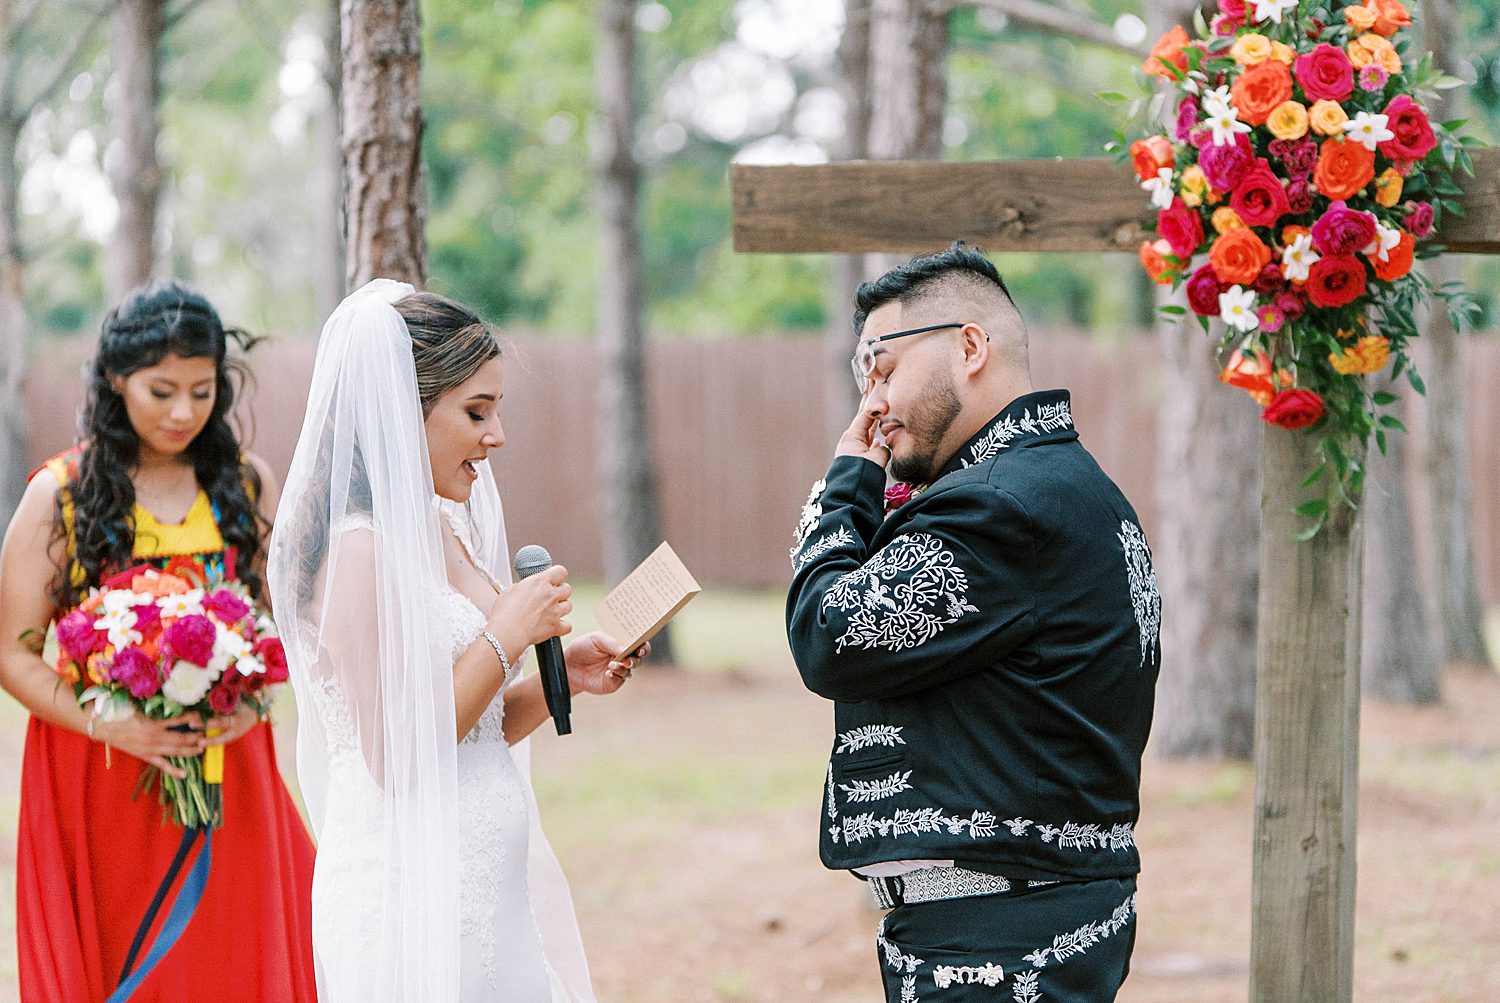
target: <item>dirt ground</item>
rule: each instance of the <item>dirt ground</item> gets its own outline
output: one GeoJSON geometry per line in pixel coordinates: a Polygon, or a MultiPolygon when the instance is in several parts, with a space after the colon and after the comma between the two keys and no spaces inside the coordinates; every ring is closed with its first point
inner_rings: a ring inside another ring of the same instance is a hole
{"type": "MultiPolygon", "coordinates": [[[[693,672],[643,668],[620,696],[575,704],[575,735],[538,741],[535,771],[547,829],[570,875],[600,999],[606,1003],[687,1003],[691,1001],[868,1001],[880,999],[872,934],[878,917],[855,880],[823,869],[815,856],[820,784],[832,717],[828,705],[802,691],[789,667],[769,666],[730,672],[693,672]]],[[[1500,1001],[1500,747],[1500,675],[1476,672],[1449,676],[1442,706],[1414,710],[1367,704],[1363,712],[1356,969],[1356,1000],[1500,1001]]],[[[1253,778],[1247,765],[1220,763],[1168,763],[1152,759],[1146,765],[1144,811],[1138,834],[1144,858],[1134,970],[1120,998],[1124,1003],[1211,1003],[1246,999],[1253,778]]],[[[0,714],[0,1000],[14,999],[13,862],[21,712],[11,703],[0,714]]]]}

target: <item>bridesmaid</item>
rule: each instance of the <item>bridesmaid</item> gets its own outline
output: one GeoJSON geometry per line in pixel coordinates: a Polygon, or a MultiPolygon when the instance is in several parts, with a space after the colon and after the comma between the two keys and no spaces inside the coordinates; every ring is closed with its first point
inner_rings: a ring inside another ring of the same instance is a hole
{"type": "MultiPolygon", "coordinates": [[[[103,1003],[116,992],[133,940],[182,838],[182,828],[166,824],[156,796],[136,792],[149,765],[176,773],[165,757],[197,755],[209,744],[225,744],[224,824],[214,831],[212,859],[201,900],[178,940],[128,998],[134,1003],[212,998],[260,1003],[315,999],[309,908],[314,847],[277,770],[271,728],[244,704],[235,714],[207,721],[190,714],[165,723],[136,715],[116,722],[94,719],[44,663],[33,640],[113,572],[146,562],[160,567],[184,555],[224,568],[264,602],[264,547],[277,494],[264,462],[242,451],[228,422],[234,396],[227,342],[248,348],[249,338],[225,328],[204,296],[172,280],[136,289],[106,318],[91,369],[79,443],[34,473],[0,549],[0,684],[30,712],[22,773],[17,855],[17,925],[20,998],[32,1003],[103,1003]]],[[[163,923],[164,907],[144,942],[149,947],[163,923]]]]}

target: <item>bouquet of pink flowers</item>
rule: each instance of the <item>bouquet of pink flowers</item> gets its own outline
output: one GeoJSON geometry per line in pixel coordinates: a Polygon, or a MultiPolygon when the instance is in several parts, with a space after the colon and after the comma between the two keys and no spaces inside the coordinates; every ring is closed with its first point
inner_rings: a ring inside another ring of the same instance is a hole
{"type": "Polygon", "coordinates": [[[1180,25],[1161,38],[1143,67],[1143,83],[1165,83],[1148,115],[1150,134],[1131,143],[1123,131],[1112,146],[1131,161],[1157,213],[1155,238],[1140,246],[1141,261],[1155,283],[1186,286],[1187,306],[1208,331],[1210,318],[1225,323],[1223,382],[1245,389],[1262,405],[1264,421],[1290,429],[1310,427],[1319,438],[1319,468],[1307,479],[1309,488],[1331,467],[1330,488],[1298,509],[1321,526],[1333,499],[1356,500],[1363,475],[1363,447],[1372,434],[1383,451],[1386,429],[1402,429],[1396,416],[1380,413],[1397,399],[1389,391],[1371,388],[1364,378],[1387,368],[1423,392],[1408,355],[1420,307],[1434,293],[1446,299],[1457,326],[1474,307],[1458,288],[1435,289],[1412,262],[1439,249],[1429,243],[1446,214],[1461,214],[1456,174],[1473,171],[1468,149],[1479,141],[1459,134],[1462,121],[1435,122],[1427,114],[1439,91],[1461,83],[1408,51],[1410,16],[1400,0],[1222,0],[1211,24],[1198,17],[1195,37],[1180,25]]]}
{"type": "MultiPolygon", "coordinates": [[[[100,720],[113,721],[138,713],[160,720],[196,711],[206,718],[234,713],[243,701],[263,713],[269,686],[287,681],[287,661],[269,615],[253,606],[242,584],[210,572],[202,563],[179,557],[161,571],[144,565],[115,574],[55,624],[55,672],[73,688],[81,706],[91,706],[100,720]]],[[[153,770],[147,773],[147,785],[159,779],[162,805],[181,826],[213,828],[222,822],[222,746],[212,746],[200,757],[171,759],[187,776],[181,780],[153,770]]]]}

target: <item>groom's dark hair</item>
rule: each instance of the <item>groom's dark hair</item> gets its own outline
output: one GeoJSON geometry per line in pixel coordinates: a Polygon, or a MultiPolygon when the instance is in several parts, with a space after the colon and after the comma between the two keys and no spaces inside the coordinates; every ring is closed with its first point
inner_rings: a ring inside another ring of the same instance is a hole
{"type": "Polygon", "coordinates": [[[1014,303],[1004,282],[995,266],[979,250],[969,247],[962,241],[955,241],[947,250],[915,257],[908,262],[891,269],[876,280],[861,284],[856,293],[853,327],[856,334],[862,331],[870,313],[891,302],[913,303],[942,287],[957,285],[969,287],[977,295],[997,292],[1014,309],[1014,303]]]}

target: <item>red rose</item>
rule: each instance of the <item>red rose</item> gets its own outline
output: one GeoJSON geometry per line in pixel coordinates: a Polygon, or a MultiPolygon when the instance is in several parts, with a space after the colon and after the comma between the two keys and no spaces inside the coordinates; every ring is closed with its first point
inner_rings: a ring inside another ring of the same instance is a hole
{"type": "Polygon", "coordinates": [[[138,699],[150,697],[159,691],[162,682],[161,675],[155,662],[138,648],[132,646],[120,651],[114,656],[109,671],[109,678],[123,685],[138,699]]]}
{"type": "Polygon", "coordinates": [[[212,657],[218,628],[207,617],[199,614],[190,614],[183,617],[166,630],[163,636],[163,646],[174,659],[184,660],[205,668],[212,657]]]}
{"type": "Polygon", "coordinates": [[[1378,144],[1380,152],[1393,161],[1419,161],[1436,147],[1437,141],[1425,112],[1407,95],[1402,94],[1392,99],[1383,111],[1388,117],[1387,128],[1395,134],[1394,138],[1378,144]]]}
{"type": "Polygon", "coordinates": [[[1219,295],[1230,287],[1221,282],[1212,264],[1204,264],[1194,272],[1185,285],[1186,295],[1190,308],[1199,316],[1216,317],[1220,315],[1219,295]]]}
{"type": "Polygon", "coordinates": [[[1325,408],[1321,399],[1314,391],[1301,388],[1292,388],[1279,391],[1263,411],[1261,416],[1267,423],[1294,430],[1312,425],[1322,417],[1325,408]]]}
{"type": "Polygon", "coordinates": [[[1197,213],[1186,205],[1181,198],[1174,198],[1169,208],[1158,211],[1157,229],[1161,237],[1171,245],[1173,255],[1185,263],[1191,258],[1203,241],[1204,234],[1200,218],[1197,213]]]}
{"type": "Polygon", "coordinates": [[[1365,292],[1367,278],[1365,267],[1357,258],[1349,255],[1327,255],[1319,259],[1311,268],[1304,288],[1312,303],[1319,307],[1335,307],[1347,305],[1365,292]]]}
{"type": "Polygon", "coordinates": [[[219,683],[211,688],[208,695],[208,702],[216,714],[226,716],[234,713],[238,708],[240,701],[240,695],[237,687],[231,680],[236,673],[226,672],[219,683]]]}
{"type": "Polygon", "coordinates": [[[261,661],[265,669],[264,676],[266,685],[286,682],[289,678],[288,665],[283,645],[279,637],[272,636],[261,639],[253,648],[253,652],[261,661]]]}
{"type": "Polygon", "coordinates": [[[1275,304],[1286,319],[1290,320],[1298,318],[1304,313],[1305,305],[1302,297],[1297,293],[1289,289],[1276,295],[1275,304]]]}
{"type": "Polygon", "coordinates": [[[1280,291],[1287,283],[1281,266],[1273,261],[1264,267],[1261,273],[1252,285],[1253,291],[1265,295],[1270,296],[1280,291]]]}
{"type": "Polygon", "coordinates": [[[1287,195],[1280,181],[1265,160],[1257,159],[1251,167],[1240,179],[1231,196],[1230,206],[1247,226],[1273,226],[1278,219],[1290,211],[1287,195]]]}
{"type": "Polygon", "coordinates": [[[1353,67],[1345,51],[1335,46],[1323,42],[1310,52],[1298,56],[1294,65],[1295,78],[1310,102],[1325,100],[1341,102],[1352,94],[1355,82],[1353,67]]]}
{"type": "Polygon", "coordinates": [[[107,633],[94,629],[94,615],[75,608],[57,623],[56,631],[58,644],[64,655],[82,665],[90,654],[102,650],[107,644],[107,633]]]}

